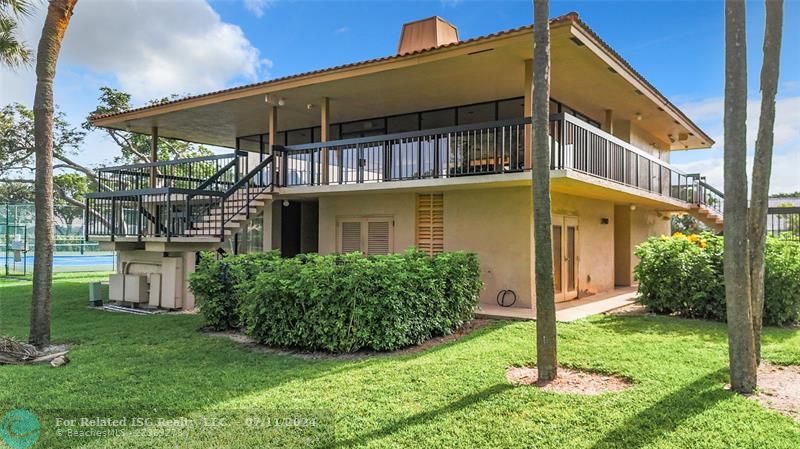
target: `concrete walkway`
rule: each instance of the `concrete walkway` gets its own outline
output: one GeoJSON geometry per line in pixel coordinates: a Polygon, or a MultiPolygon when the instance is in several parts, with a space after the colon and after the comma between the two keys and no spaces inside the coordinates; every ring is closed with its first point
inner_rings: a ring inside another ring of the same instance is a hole
{"type": "MultiPolygon", "coordinates": [[[[556,304],[556,321],[561,322],[570,322],[630,305],[636,301],[637,287],[625,287],[616,289],[610,292],[595,295],[584,298],[562,302],[556,304]]],[[[519,320],[535,320],[535,312],[534,308],[511,307],[507,308],[492,304],[482,304],[476,314],[477,317],[519,320]]]]}

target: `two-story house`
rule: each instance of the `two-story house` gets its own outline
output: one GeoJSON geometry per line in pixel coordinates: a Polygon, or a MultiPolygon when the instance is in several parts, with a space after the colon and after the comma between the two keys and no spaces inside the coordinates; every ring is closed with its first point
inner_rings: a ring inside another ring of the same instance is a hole
{"type": "MultiPolygon", "coordinates": [[[[481,302],[493,305],[500,290],[513,290],[517,300],[513,307],[534,308],[531,167],[532,25],[460,41],[456,27],[439,17],[404,24],[396,54],[92,118],[94,125],[153,135],[177,139],[235,149],[231,154],[183,160],[158,161],[99,170],[98,191],[87,199],[87,237],[119,251],[118,273],[112,284],[112,299],[138,301],[175,310],[195,307],[186,281],[200,250],[251,251],[278,249],[287,256],[308,252],[384,254],[414,246],[428,253],[463,250],[479,254],[485,286],[481,302]]],[[[699,174],[685,174],[670,165],[670,152],[709,148],[713,140],[572,13],[551,20],[551,94],[550,141],[554,271],[559,302],[631,285],[635,246],[650,236],[669,233],[671,214],[692,213],[714,227],[721,225],[722,194],[706,184],[699,174]]]]}

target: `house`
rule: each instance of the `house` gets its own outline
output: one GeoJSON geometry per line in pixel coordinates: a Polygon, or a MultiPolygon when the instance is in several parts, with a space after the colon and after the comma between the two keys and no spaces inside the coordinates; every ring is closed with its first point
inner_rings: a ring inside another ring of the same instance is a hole
{"type": "MultiPolygon", "coordinates": [[[[279,249],[286,257],[305,252],[383,254],[415,246],[431,254],[462,249],[479,254],[485,286],[481,303],[494,305],[501,291],[512,291],[518,308],[534,307],[531,172],[532,25],[460,41],[456,27],[437,16],[403,25],[397,54],[219,91],[93,118],[94,125],[154,135],[185,140],[235,149],[231,154],[182,160],[161,161],[100,169],[97,193],[88,196],[86,235],[119,252],[118,274],[112,279],[112,299],[142,302],[166,308],[191,309],[195,303],[186,283],[200,249],[239,252],[279,249]]],[[[633,283],[634,247],[650,236],[668,233],[671,214],[691,213],[717,229],[722,223],[722,193],[707,184],[700,174],[685,174],[669,164],[671,152],[709,148],[714,141],[594,33],[574,12],[551,20],[552,57],[550,119],[551,182],[556,293],[559,302],[607,291],[633,283]]]]}

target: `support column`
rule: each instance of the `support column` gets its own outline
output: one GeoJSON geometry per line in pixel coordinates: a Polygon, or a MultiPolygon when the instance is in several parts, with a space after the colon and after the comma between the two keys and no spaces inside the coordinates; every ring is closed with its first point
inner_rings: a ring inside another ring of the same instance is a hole
{"type": "MultiPolygon", "coordinates": [[[[329,126],[329,109],[330,103],[328,97],[322,97],[320,104],[320,142],[328,142],[329,126]]],[[[329,184],[329,156],[327,148],[322,148],[320,158],[321,166],[320,179],[320,183],[324,185],[329,184]]]]}
{"type": "MultiPolygon", "coordinates": [[[[533,63],[532,59],[529,59],[524,62],[525,66],[524,79],[524,117],[532,117],[533,113],[532,104],[533,74],[533,63]]],[[[524,167],[526,170],[532,168],[532,124],[526,124],[524,128],[524,167]]]]}
{"type": "Polygon", "coordinates": [[[279,178],[279,174],[281,173],[280,166],[283,162],[278,160],[278,158],[274,151],[274,145],[276,145],[276,137],[278,130],[277,122],[278,114],[277,106],[272,106],[269,108],[268,121],[268,128],[269,132],[268,137],[268,145],[267,154],[273,156],[273,160],[272,164],[273,168],[272,179],[274,184],[276,181],[279,186],[284,180],[279,178]]]}
{"type": "Polygon", "coordinates": [[[613,135],[614,129],[614,125],[613,110],[607,109],[605,112],[604,120],[602,125],[602,129],[608,133],[613,135]]]}
{"type": "MultiPolygon", "coordinates": [[[[151,130],[151,135],[152,137],[151,141],[150,162],[157,162],[158,158],[158,126],[153,126],[151,130]]],[[[150,188],[156,188],[157,178],[157,171],[156,167],[150,167],[150,188]]]]}

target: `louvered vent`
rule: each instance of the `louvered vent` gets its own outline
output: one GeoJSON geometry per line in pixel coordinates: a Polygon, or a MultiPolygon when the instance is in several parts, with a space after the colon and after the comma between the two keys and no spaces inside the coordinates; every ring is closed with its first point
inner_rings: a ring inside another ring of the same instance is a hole
{"type": "Polygon", "coordinates": [[[368,221],[368,248],[367,253],[371,255],[382,254],[388,254],[390,251],[390,223],[387,221],[368,221]]]}
{"type": "Polygon", "coordinates": [[[355,221],[341,222],[341,253],[348,253],[358,251],[362,251],[361,244],[361,222],[355,221]]]}
{"type": "Polygon", "coordinates": [[[431,255],[435,255],[444,251],[444,226],[443,193],[436,193],[434,194],[418,194],[417,200],[416,246],[419,250],[431,255]]]}

